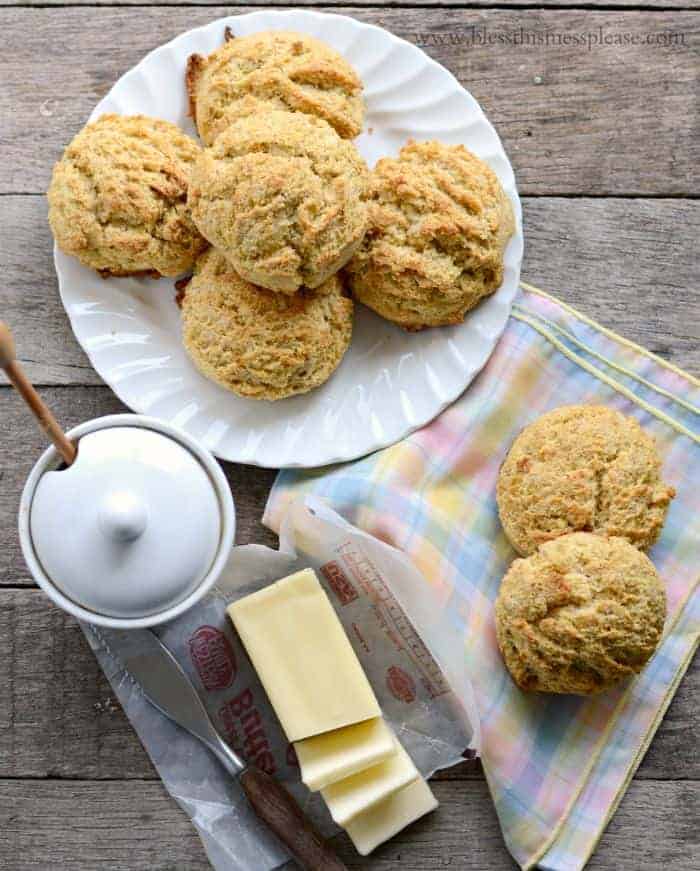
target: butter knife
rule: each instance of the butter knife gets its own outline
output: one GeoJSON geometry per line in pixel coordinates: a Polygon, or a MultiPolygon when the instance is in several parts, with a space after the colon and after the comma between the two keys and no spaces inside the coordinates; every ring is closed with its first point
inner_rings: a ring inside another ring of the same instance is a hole
{"type": "Polygon", "coordinates": [[[306,871],[347,871],[345,864],[339,859],[326,841],[318,834],[293,797],[278,781],[257,767],[249,765],[228,746],[215,729],[196,689],[173,655],[151,630],[129,630],[129,634],[139,632],[139,645],[130,646],[132,652],[122,659],[123,664],[142,690],[148,701],[166,716],[198,739],[212,752],[227,771],[238,780],[253,810],[286,847],[306,871]]]}

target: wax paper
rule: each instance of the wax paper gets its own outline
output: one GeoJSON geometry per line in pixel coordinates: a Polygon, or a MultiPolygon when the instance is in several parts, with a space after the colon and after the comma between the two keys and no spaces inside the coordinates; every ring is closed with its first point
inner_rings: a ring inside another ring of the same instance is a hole
{"type": "MultiPolygon", "coordinates": [[[[242,756],[284,782],[325,836],[338,832],[318,794],[312,794],[302,785],[294,750],[288,742],[225,611],[227,604],[301,568],[314,567],[372,684],[384,714],[424,777],[479,751],[478,721],[462,653],[463,639],[435,613],[425,581],[402,553],[350,525],[319,500],[311,498],[291,505],[284,519],[279,552],[256,544],[235,548],[214,590],[187,613],[155,631],[194,682],[217,729],[242,756]]],[[[289,862],[288,853],[251,811],[237,782],[226,773],[212,754],[200,742],[155,710],[123,667],[122,660],[139,645],[143,630],[114,631],[83,624],[84,631],[114,691],[168,790],[196,826],[213,867],[222,871],[270,871],[289,862]]]]}

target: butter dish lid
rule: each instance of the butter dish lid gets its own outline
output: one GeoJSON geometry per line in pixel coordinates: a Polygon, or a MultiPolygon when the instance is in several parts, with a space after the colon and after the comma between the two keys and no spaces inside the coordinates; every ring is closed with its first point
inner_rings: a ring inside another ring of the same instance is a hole
{"type": "Polygon", "coordinates": [[[111,426],[86,433],[79,439],[77,458],[69,468],[44,472],[38,482],[31,502],[29,521],[33,550],[46,575],[64,596],[95,614],[122,619],[139,618],[165,611],[188,597],[208,574],[219,552],[223,528],[222,511],[214,483],[200,460],[184,445],[171,436],[147,427],[111,426]]]}

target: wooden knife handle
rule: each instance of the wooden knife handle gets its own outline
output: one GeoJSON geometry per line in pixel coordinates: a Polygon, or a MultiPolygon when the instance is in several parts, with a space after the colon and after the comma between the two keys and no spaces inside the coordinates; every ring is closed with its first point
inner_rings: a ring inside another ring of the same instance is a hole
{"type": "Polygon", "coordinates": [[[332,849],[315,830],[291,794],[275,779],[258,768],[248,767],[240,776],[239,780],[251,806],[257,815],[284,844],[306,871],[348,871],[346,865],[337,857],[332,849]]]}

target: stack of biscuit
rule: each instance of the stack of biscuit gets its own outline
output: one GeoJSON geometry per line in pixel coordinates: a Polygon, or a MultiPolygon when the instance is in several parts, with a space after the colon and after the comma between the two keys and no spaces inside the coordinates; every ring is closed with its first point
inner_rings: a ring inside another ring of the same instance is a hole
{"type": "Polygon", "coordinates": [[[351,140],[361,133],[364,117],[362,82],[350,64],[323,42],[305,35],[277,30],[236,38],[227,27],[222,45],[208,56],[192,55],[187,65],[186,86],[192,114],[203,148],[168,122],[141,116],[105,115],[78,134],[55,167],[49,193],[49,220],[59,247],[106,276],[172,276],[194,273],[181,295],[183,338],[188,355],[203,374],[240,396],[271,400],[306,392],[325,382],[338,366],[352,338],[353,298],[408,330],[459,323],[478,302],[501,286],[504,249],[515,228],[512,206],[492,169],[462,146],[409,142],[396,158],[385,158],[370,172],[351,140]]]}
{"type": "Polygon", "coordinates": [[[675,491],[661,480],[661,463],[654,441],[635,420],[605,406],[579,405],[556,408],[526,427],[514,442],[500,470],[497,487],[498,513],[507,537],[522,558],[514,561],[504,578],[495,605],[497,639],[504,661],[517,685],[525,691],[584,694],[600,692],[641,671],[660,643],[666,614],[666,592],[651,560],[644,553],[658,538],[675,491]]]}

